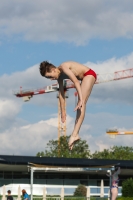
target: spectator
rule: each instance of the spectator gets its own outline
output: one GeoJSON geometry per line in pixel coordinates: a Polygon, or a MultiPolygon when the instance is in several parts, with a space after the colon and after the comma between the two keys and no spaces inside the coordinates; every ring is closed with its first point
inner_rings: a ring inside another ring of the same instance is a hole
{"type": "Polygon", "coordinates": [[[22,195],[24,199],[25,200],[29,200],[29,196],[24,188],[22,191],[22,195]]]}
{"type": "Polygon", "coordinates": [[[7,200],[13,200],[13,198],[11,194],[11,190],[8,190],[7,193],[8,193],[7,200]]]}

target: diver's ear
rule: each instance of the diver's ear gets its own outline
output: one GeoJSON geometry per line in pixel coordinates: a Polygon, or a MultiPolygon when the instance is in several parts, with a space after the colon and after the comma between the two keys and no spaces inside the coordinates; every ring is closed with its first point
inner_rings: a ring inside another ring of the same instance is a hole
{"type": "Polygon", "coordinates": [[[55,72],[55,68],[51,68],[51,72],[55,72]]]}

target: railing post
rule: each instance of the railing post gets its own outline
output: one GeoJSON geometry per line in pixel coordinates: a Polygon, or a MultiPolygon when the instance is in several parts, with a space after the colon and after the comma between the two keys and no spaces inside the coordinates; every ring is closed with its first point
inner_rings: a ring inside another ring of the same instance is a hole
{"type": "Polygon", "coordinates": [[[18,191],[18,196],[17,200],[21,200],[21,189],[19,184],[18,191]]]}
{"type": "Polygon", "coordinates": [[[100,195],[100,197],[104,197],[104,183],[102,178],[101,182],[100,195]]]}
{"type": "Polygon", "coordinates": [[[87,190],[87,196],[86,194],[87,200],[91,199],[90,198],[90,187],[88,185],[87,190]]]}
{"type": "Polygon", "coordinates": [[[61,190],[61,200],[64,200],[64,187],[62,187],[61,190]]]}
{"type": "Polygon", "coordinates": [[[5,190],[5,185],[3,185],[3,193],[2,200],[6,200],[5,193],[6,193],[5,190]]]}
{"type": "Polygon", "coordinates": [[[44,187],[43,190],[43,200],[46,200],[46,187],[44,187]]]}

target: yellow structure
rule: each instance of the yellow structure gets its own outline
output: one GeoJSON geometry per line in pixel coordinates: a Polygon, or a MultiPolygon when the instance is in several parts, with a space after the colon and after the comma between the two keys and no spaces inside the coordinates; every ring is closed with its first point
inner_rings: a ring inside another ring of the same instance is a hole
{"type": "Polygon", "coordinates": [[[118,135],[133,135],[133,131],[120,131],[116,129],[109,129],[105,132],[110,136],[108,137],[114,138],[118,135]]]}

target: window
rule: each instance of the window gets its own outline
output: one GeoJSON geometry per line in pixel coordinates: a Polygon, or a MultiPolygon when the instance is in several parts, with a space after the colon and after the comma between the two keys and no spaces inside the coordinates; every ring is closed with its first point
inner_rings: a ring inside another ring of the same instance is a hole
{"type": "Polygon", "coordinates": [[[80,184],[87,186],[88,186],[88,181],[84,180],[80,180],[80,184]]]}
{"type": "Polygon", "coordinates": [[[80,179],[80,175],[78,174],[65,174],[64,177],[64,179],[80,179]]]}
{"type": "Polygon", "coordinates": [[[86,174],[80,174],[80,179],[88,180],[86,179],[88,179],[88,175],[86,174]]]}
{"type": "Polygon", "coordinates": [[[27,172],[13,172],[13,179],[30,179],[30,174],[27,172]]]}
{"type": "Polygon", "coordinates": [[[43,173],[37,172],[38,173],[34,172],[34,178],[37,179],[46,179],[46,174],[42,172],[43,173]]]}
{"type": "MultiPolygon", "coordinates": [[[[104,186],[109,186],[109,180],[104,180],[104,186]]],[[[101,186],[101,180],[98,180],[97,182],[97,186],[101,186]]]]}
{"type": "Polygon", "coordinates": [[[63,179],[63,174],[54,174],[56,173],[52,174],[51,173],[47,174],[47,179],[63,179]]]}
{"type": "Polygon", "coordinates": [[[4,172],[0,172],[0,179],[3,179],[4,178],[3,173],[4,172]]]}
{"type": "Polygon", "coordinates": [[[4,172],[4,179],[12,179],[12,172],[4,172]]]}

